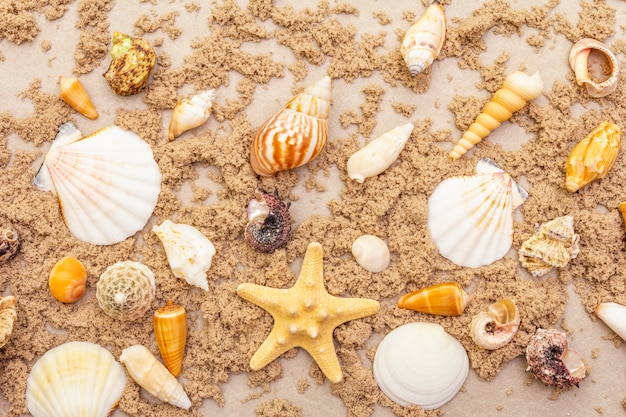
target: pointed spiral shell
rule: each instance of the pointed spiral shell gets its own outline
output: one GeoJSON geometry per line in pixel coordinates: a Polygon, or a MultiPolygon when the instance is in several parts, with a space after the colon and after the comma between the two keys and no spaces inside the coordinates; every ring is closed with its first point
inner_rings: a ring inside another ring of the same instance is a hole
{"type": "Polygon", "coordinates": [[[413,76],[417,75],[429,67],[438,56],[443,46],[446,34],[446,20],[443,7],[434,1],[426,10],[419,20],[412,25],[405,34],[401,46],[401,53],[410,72],[413,76]]]}
{"type": "Polygon", "coordinates": [[[471,296],[465,292],[458,282],[446,282],[427,287],[405,294],[397,302],[398,307],[413,310],[424,313],[445,316],[458,316],[462,314],[467,304],[471,300],[471,296]]]}
{"type": "Polygon", "coordinates": [[[173,111],[172,118],[168,130],[168,140],[172,140],[187,131],[203,124],[207,121],[210,115],[213,101],[215,98],[215,90],[211,89],[199,93],[188,99],[184,99],[178,102],[173,111]]]}

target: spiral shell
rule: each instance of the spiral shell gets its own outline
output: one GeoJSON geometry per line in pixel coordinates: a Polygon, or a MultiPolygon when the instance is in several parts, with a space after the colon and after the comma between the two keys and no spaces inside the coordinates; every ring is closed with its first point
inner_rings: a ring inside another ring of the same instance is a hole
{"type": "Polygon", "coordinates": [[[498,127],[502,122],[507,120],[511,117],[513,113],[523,108],[527,103],[540,95],[543,88],[543,82],[538,72],[531,76],[519,71],[517,71],[507,76],[501,88],[495,92],[491,99],[484,108],[482,112],[470,126],[457,143],[449,155],[453,159],[458,159],[476,144],[486,137],[492,131],[498,127]]]}
{"type": "Polygon", "coordinates": [[[292,169],[305,164],[317,157],[327,142],[328,134],[328,118],[330,109],[331,91],[331,77],[325,76],[316,83],[308,87],[301,93],[295,96],[278,112],[264,123],[255,135],[251,148],[250,161],[252,167],[258,175],[269,176],[279,171],[292,169]]]}
{"type": "Polygon", "coordinates": [[[140,318],[148,311],[155,296],[156,286],[154,275],[148,267],[138,262],[130,261],[121,261],[108,267],[100,277],[96,287],[96,297],[101,308],[110,317],[124,321],[131,321],[140,318]]]}
{"type": "Polygon", "coordinates": [[[398,157],[409,138],[413,130],[412,122],[397,127],[387,132],[369,143],[351,156],[347,163],[348,176],[361,184],[365,178],[375,176],[381,173],[391,165],[398,157]]]}
{"type": "Polygon", "coordinates": [[[621,142],[621,130],[619,126],[609,122],[603,122],[597,127],[573,148],[569,155],[565,166],[566,176],[566,181],[565,185],[569,192],[575,192],[584,186],[595,180],[605,178],[616,159],[618,154],[621,142]]]}
{"type": "Polygon", "coordinates": [[[87,276],[87,272],[83,264],[77,259],[73,257],[62,257],[53,267],[49,275],[49,287],[52,294],[56,299],[64,303],[72,303],[78,300],[84,295],[86,288],[87,276]]]}
{"type": "Polygon", "coordinates": [[[437,2],[433,2],[426,10],[419,20],[412,25],[405,34],[402,42],[400,51],[409,70],[413,76],[417,75],[429,67],[438,56],[444,43],[446,34],[446,20],[443,7],[437,2]]]}
{"type": "Polygon", "coordinates": [[[183,307],[168,300],[166,305],[156,310],[153,319],[155,338],[165,365],[172,375],[176,377],[182,372],[182,363],[185,349],[188,329],[186,312],[183,307]]]}
{"type": "Polygon", "coordinates": [[[210,115],[213,101],[215,98],[215,90],[211,89],[199,93],[188,99],[184,99],[178,102],[173,111],[172,118],[168,130],[168,140],[172,140],[187,131],[203,124],[207,121],[210,115]]]}
{"type": "Polygon", "coordinates": [[[6,263],[8,261],[18,252],[20,245],[19,235],[15,230],[6,228],[0,228],[0,264],[6,263]]]}
{"type": "Polygon", "coordinates": [[[455,282],[445,282],[417,290],[402,296],[397,303],[398,307],[413,310],[424,313],[445,316],[458,316],[462,314],[467,304],[471,300],[471,296],[465,292],[459,284],[455,282]]]}
{"type": "Polygon", "coordinates": [[[182,386],[161,362],[145,347],[141,345],[133,345],[123,350],[119,359],[126,367],[132,379],[150,394],[168,403],[186,410],[191,407],[191,403],[182,386]]]}
{"type": "Polygon", "coordinates": [[[156,54],[153,48],[148,41],[140,38],[135,38],[115,31],[112,38],[112,47],[110,53],[112,60],[107,70],[103,75],[115,93],[122,96],[131,95],[138,93],[144,89],[151,72],[155,65],[156,61],[156,54]]]}
{"type": "Polygon", "coordinates": [[[17,299],[13,296],[8,296],[4,297],[0,297],[0,348],[2,348],[9,340],[12,334],[15,322],[17,319],[17,299]]]}
{"type": "Polygon", "coordinates": [[[258,251],[270,253],[286,244],[290,237],[291,233],[291,217],[289,212],[290,202],[284,202],[279,199],[277,190],[270,194],[258,189],[255,192],[255,197],[249,203],[247,209],[248,222],[245,228],[244,234],[246,239],[251,246],[258,251]]]}
{"type": "Polygon", "coordinates": [[[619,76],[620,72],[619,63],[614,53],[602,43],[594,39],[588,38],[583,38],[574,44],[570,50],[569,56],[568,60],[571,68],[575,73],[576,81],[578,85],[584,85],[588,93],[591,97],[598,98],[606,96],[612,93],[617,87],[619,83],[619,76]],[[609,76],[601,82],[597,82],[592,79],[589,73],[589,57],[592,50],[597,50],[603,55],[609,67],[610,71],[609,76]]]}
{"type": "Polygon", "coordinates": [[[88,94],[81,82],[75,78],[60,76],[59,79],[59,85],[60,97],[69,105],[84,116],[91,119],[96,119],[98,115],[97,111],[88,94]]]}
{"type": "Polygon", "coordinates": [[[519,311],[514,301],[510,299],[502,299],[490,305],[487,310],[480,312],[472,318],[470,325],[470,335],[472,339],[479,347],[489,350],[494,350],[504,346],[511,341],[517,332],[520,324],[520,318],[519,311]]]}
{"type": "Polygon", "coordinates": [[[370,272],[381,272],[389,266],[390,260],[390,253],[386,243],[379,237],[367,234],[359,237],[352,243],[351,251],[358,264],[370,272]]]}

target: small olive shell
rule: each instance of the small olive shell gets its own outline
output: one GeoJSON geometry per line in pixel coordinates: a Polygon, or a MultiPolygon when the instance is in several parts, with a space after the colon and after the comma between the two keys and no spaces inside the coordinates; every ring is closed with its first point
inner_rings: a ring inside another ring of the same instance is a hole
{"type": "Polygon", "coordinates": [[[58,300],[64,303],[73,303],[82,297],[86,290],[87,274],[85,267],[79,260],[73,257],[63,257],[54,265],[49,275],[49,285],[52,295],[58,300]]]}

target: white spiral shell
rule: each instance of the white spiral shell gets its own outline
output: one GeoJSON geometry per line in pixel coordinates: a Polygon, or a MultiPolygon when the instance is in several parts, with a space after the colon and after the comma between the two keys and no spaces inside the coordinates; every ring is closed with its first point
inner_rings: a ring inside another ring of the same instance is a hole
{"type": "Polygon", "coordinates": [[[438,56],[442,48],[446,34],[446,20],[443,7],[434,1],[426,10],[419,20],[409,28],[404,37],[401,46],[401,53],[409,70],[412,75],[417,75],[426,69],[438,56]]]}
{"type": "Polygon", "coordinates": [[[187,131],[203,124],[207,121],[210,116],[212,105],[215,98],[215,90],[212,89],[203,91],[197,94],[188,99],[184,99],[178,102],[173,111],[172,118],[168,130],[168,140],[172,140],[187,131]]]}

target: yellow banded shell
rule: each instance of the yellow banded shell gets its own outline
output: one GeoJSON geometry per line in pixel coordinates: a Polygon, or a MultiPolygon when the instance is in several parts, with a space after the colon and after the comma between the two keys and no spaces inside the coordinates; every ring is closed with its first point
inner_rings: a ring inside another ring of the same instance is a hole
{"type": "Polygon", "coordinates": [[[620,73],[619,62],[613,52],[601,42],[591,38],[584,38],[575,43],[570,50],[569,59],[570,66],[575,73],[576,81],[578,85],[585,85],[589,95],[595,98],[603,97],[612,93],[618,86],[620,73]],[[589,56],[594,49],[604,56],[609,68],[609,73],[607,78],[601,81],[594,81],[589,73],[589,56]]]}
{"type": "Polygon", "coordinates": [[[620,127],[612,123],[604,121],[573,148],[569,155],[565,166],[566,176],[566,181],[565,185],[568,191],[575,192],[584,186],[595,180],[605,178],[616,159],[618,154],[621,142],[621,131],[620,127]]]}
{"type": "Polygon", "coordinates": [[[53,267],[49,275],[49,285],[52,295],[58,300],[64,303],[72,303],[78,300],[84,295],[86,288],[87,276],[87,272],[83,264],[77,259],[73,257],[62,257],[53,267]]]}
{"type": "Polygon", "coordinates": [[[0,297],[0,348],[2,348],[9,340],[12,334],[15,322],[17,319],[17,302],[15,296],[8,296],[4,297],[0,297]]]}
{"type": "Polygon", "coordinates": [[[443,7],[438,2],[433,2],[426,10],[419,20],[412,25],[405,34],[401,46],[401,53],[406,64],[409,70],[412,75],[417,75],[429,67],[438,56],[445,40],[446,32],[446,20],[443,7]]]}
{"type": "Polygon", "coordinates": [[[113,318],[125,321],[131,321],[140,318],[148,311],[155,296],[156,286],[154,275],[148,267],[138,262],[130,261],[122,261],[108,267],[100,277],[96,287],[96,297],[100,306],[105,313],[113,318]]]}
{"type": "Polygon", "coordinates": [[[188,329],[186,312],[183,307],[168,300],[165,306],[158,309],[155,313],[153,319],[155,338],[165,365],[175,378],[182,372],[182,364],[186,343],[188,329]]]}
{"type": "Polygon", "coordinates": [[[404,294],[397,302],[398,307],[413,310],[424,313],[445,316],[458,316],[462,314],[467,304],[471,298],[457,282],[445,282],[404,294]]]}
{"type": "Polygon", "coordinates": [[[519,311],[514,301],[510,299],[502,299],[490,305],[487,310],[480,312],[472,318],[470,326],[470,335],[472,339],[479,347],[489,350],[494,350],[504,346],[511,341],[517,332],[520,324],[520,318],[519,311]]]}
{"type": "Polygon", "coordinates": [[[156,61],[156,54],[153,48],[148,41],[140,38],[135,38],[115,31],[112,38],[112,47],[110,53],[112,60],[107,71],[103,75],[108,82],[114,92],[119,95],[130,95],[138,93],[144,89],[151,72],[155,65],[156,61]]]}

